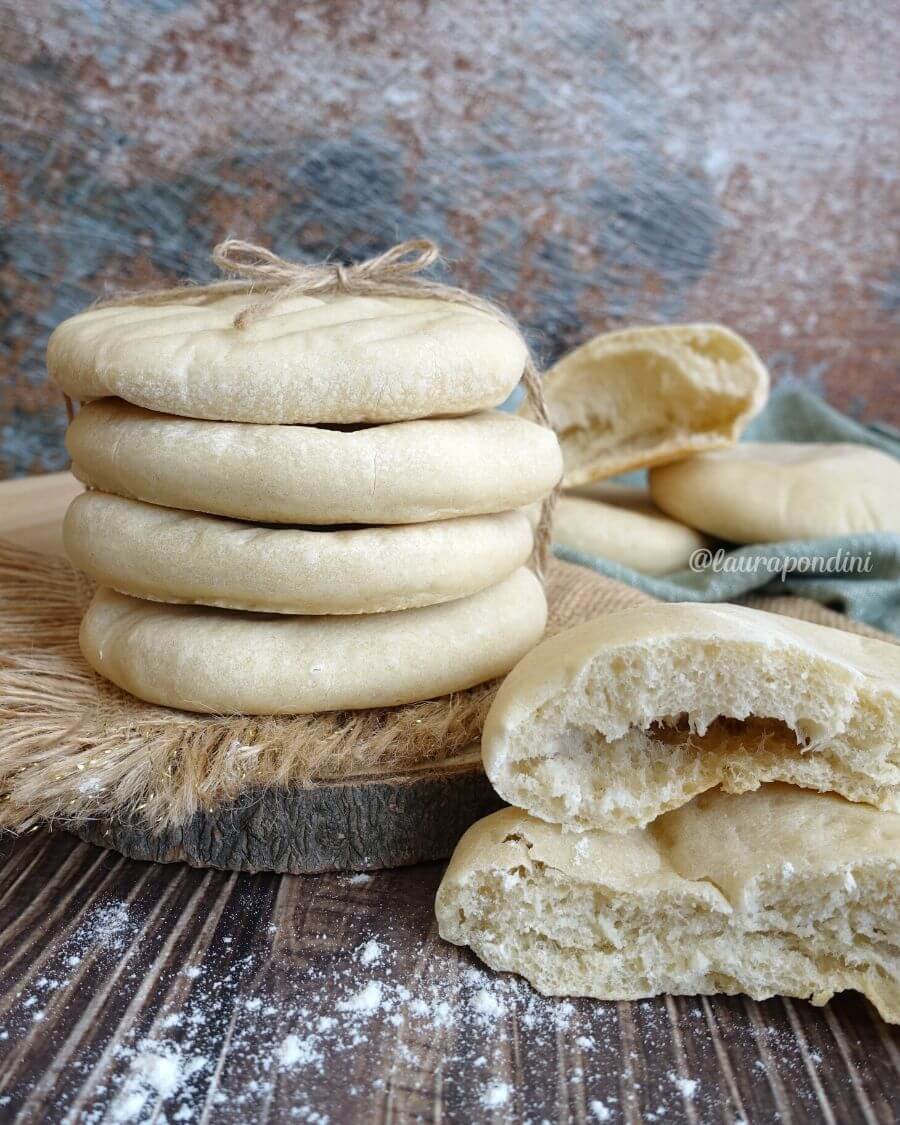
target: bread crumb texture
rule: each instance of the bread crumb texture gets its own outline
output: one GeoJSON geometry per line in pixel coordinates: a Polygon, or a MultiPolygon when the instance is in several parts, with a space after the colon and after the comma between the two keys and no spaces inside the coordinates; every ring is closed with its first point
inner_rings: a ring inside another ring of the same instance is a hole
{"type": "Polygon", "coordinates": [[[900,812],[900,646],[736,606],[649,605],[598,619],[541,643],[506,679],[486,720],[483,738],[485,771],[505,801],[548,821],[621,833],[642,826],[718,785],[731,794],[755,790],[765,782],[781,781],[867,803],[886,811],[900,812]]]}
{"type": "Polygon", "coordinates": [[[697,324],[637,328],[599,335],[561,359],[543,378],[547,405],[563,451],[566,487],[581,485],[636,468],[674,461],[694,453],[731,445],[766,401],[769,387],[768,371],[747,341],[719,325],[697,324]]]}
{"type": "Polygon", "coordinates": [[[453,943],[470,946],[492,969],[523,974],[543,995],[580,995],[627,1001],[662,994],[746,993],[758,1001],[779,994],[825,1003],[837,992],[851,988],[865,994],[887,1022],[900,1022],[900,986],[898,982],[900,927],[895,889],[900,855],[900,816],[776,783],[740,798],[717,790],[625,836],[600,831],[577,833],[538,820],[517,809],[506,809],[479,822],[463,836],[437,894],[440,935],[453,943]]]}

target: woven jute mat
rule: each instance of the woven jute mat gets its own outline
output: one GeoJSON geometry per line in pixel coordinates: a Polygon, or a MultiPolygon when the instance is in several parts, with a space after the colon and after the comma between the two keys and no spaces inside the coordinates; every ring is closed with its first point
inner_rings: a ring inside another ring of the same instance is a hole
{"type": "MultiPolygon", "coordinates": [[[[182,822],[197,809],[210,809],[258,786],[286,788],[362,778],[399,779],[422,767],[454,758],[477,741],[498,681],[430,701],[395,708],[276,717],[198,715],[144,703],[95,674],[80,654],[77,637],[80,620],[93,592],[93,584],[61,558],[32,552],[0,540],[0,792],[0,826],[20,830],[37,821],[71,821],[110,814],[139,813],[148,824],[162,827],[182,822]]],[[[644,595],[566,563],[553,562],[549,581],[550,631],[554,632],[594,616],[651,600],[644,595]]]]}
{"type": "MultiPolygon", "coordinates": [[[[68,827],[143,858],[182,858],[208,864],[210,857],[182,855],[187,837],[227,836],[237,811],[253,807],[253,824],[241,822],[239,855],[213,864],[241,869],[319,870],[334,866],[380,866],[398,854],[388,849],[377,862],[318,859],[310,865],[295,858],[279,866],[270,858],[246,860],[247,839],[274,817],[288,823],[339,818],[374,820],[359,850],[365,851],[386,815],[412,816],[398,863],[449,853],[455,831],[488,809],[494,799],[481,776],[476,746],[499,681],[431,701],[396,708],[287,717],[202,716],[143,703],[96,675],[81,657],[77,637],[80,620],[92,594],[92,585],[62,558],[32,552],[0,540],[0,827],[20,832],[44,823],[68,827]],[[431,827],[434,838],[428,847],[415,845],[431,827]],[[120,838],[123,824],[131,834],[128,845],[120,838]]],[[[554,560],[548,571],[549,634],[594,617],[653,601],[648,596],[580,567],[554,560]]],[[[756,606],[874,636],[883,635],[802,599],[753,599],[756,606]]]]}

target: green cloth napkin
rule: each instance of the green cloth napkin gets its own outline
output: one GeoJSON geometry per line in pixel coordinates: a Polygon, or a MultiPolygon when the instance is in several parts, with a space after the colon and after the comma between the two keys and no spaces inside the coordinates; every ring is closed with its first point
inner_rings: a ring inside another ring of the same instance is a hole
{"type": "MultiPolygon", "coordinates": [[[[769,595],[795,594],[815,600],[867,624],[900,636],[900,534],[869,533],[810,540],[797,540],[735,548],[723,544],[718,569],[710,566],[696,572],[688,569],[661,577],[651,577],[606,559],[555,544],[554,553],[562,559],[585,566],[665,601],[736,601],[753,592],[769,595]],[[803,573],[784,569],[802,565],[819,568],[830,565],[832,570],[803,573]],[[849,559],[859,559],[850,572],[838,569],[849,559]],[[801,564],[801,559],[821,561],[801,564]]],[[[808,392],[792,388],[775,392],[763,412],[750,425],[743,438],[750,441],[849,442],[874,446],[900,459],[900,432],[883,424],[865,425],[850,419],[808,392]]]]}

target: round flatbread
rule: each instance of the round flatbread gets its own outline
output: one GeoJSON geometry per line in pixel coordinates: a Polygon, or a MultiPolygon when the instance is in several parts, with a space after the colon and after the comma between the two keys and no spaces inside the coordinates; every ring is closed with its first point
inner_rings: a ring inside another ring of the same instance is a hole
{"type": "Polygon", "coordinates": [[[543,382],[549,416],[560,437],[565,465],[564,485],[571,488],[632,470],[674,461],[696,452],[730,446],[767,401],[769,374],[750,344],[731,331],[714,323],[641,327],[599,335],[567,355],[546,373],[543,382]]]}
{"type": "Polygon", "coordinates": [[[143,700],[185,710],[212,713],[287,714],[401,705],[441,696],[503,675],[539,640],[546,622],[546,603],[540,582],[524,567],[499,584],[470,597],[441,605],[396,613],[350,617],[279,617],[200,607],[174,606],[134,599],[101,587],[84,617],[79,639],[83,654],[94,670],[143,700]]]}
{"type": "Polygon", "coordinates": [[[240,330],[233,326],[234,317],[254,300],[242,294],[202,304],[190,299],[165,305],[131,305],[93,309],[62,322],[51,335],[46,360],[51,377],[66,394],[79,400],[116,396],[146,408],[187,417],[265,423],[348,423],[394,421],[431,416],[463,414],[496,406],[504,400],[523,374],[526,347],[517,333],[486,313],[458,304],[431,299],[358,297],[343,295],[286,297],[267,315],[240,330]]]}
{"type": "Polygon", "coordinates": [[[881,451],[857,444],[744,443],[738,446],[655,469],[650,473],[650,491],[655,502],[666,513],[716,537],[740,544],[762,543],[870,532],[900,532],[900,461],[881,451]]]}
{"type": "Polygon", "coordinates": [[[532,530],[526,517],[517,511],[429,523],[339,530],[267,527],[155,506],[99,492],[85,492],[72,502],[64,520],[63,537],[69,560],[99,583],[138,597],[167,602],[199,604],[263,612],[299,614],[344,614],[377,613],[435,604],[470,595],[509,576],[527,560],[532,548],[532,530]]]}
{"type": "Polygon", "coordinates": [[[546,639],[505,678],[483,726],[482,751],[487,775],[503,800],[543,819],[576,827],[626,833],[716,787],[741,794],[773,780],[827,792],[900,814],[900,772],[897,755],[900,720],[900,645],[741,606],[656,603],[607,614],[546,639]]]}
{"type": "Polygon", "coordinates": [[[554,510],[553,542],[588,555],[605,558],[645,574],[656,576],[668,574],[687,566],[693,553],[707,542],[701,534],[663,514],[652,502],[644,490],[622,486],[597,486],[585,488],[585,494],[561,496],[554,510]]]}
{"type": "Polygon", "coordinates": [[[562,474],[561,452],[553,431],[507,413],[492,411],[461,418],[411,421],[349,430],[193,420],[151,412],[116,399],[102,399],[83,406],[65,435],[75,475],[93,488],[161,505],[261,522],[313,524],[387,524],[423,522],[514,509],[530,503],[552,491],[562,474]]]}

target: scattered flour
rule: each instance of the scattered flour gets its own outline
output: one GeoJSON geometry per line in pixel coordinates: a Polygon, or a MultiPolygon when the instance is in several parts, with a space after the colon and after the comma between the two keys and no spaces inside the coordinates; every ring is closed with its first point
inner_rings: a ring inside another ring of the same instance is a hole
{"type": "Polygon", "coordinates": [[[684,1077],[673,1074],[668,1076],[684,1098],[689,1100],[693,1098],[698,1088],[699,1084],[697,1080],[684,1077]]]}
{"type": "Polygon", "coordinates": [[[130,1122],[141,1116],[151,1100],[164,1100],[173,1097],[193,1075],[208,1068],[208,1060],[201,1056],[183,1057],[178,1046],[173,1043],[146,1040],[135,1050],[124,1049],[118,1052],[120,1057],[130,1057],[130,1062],[119,1090],[110,1107],[107,1120],[114,1122],[130,1122]]]}
{"type": "MultiPolygon", "coordinates": [[[[525,1051],[523,1066],[566,1049],[566,1082],[581,1089],[590,1121],[623,1122],[639,1097],[648,1122],[684,1115],[683,1099],[697,1099],[697,1115],[703,1121],[708,1107],[696,1080],[665,1070],[641,1092],[633,1062],[622,1058],[620,1016],[616,1006],[541,997],[518,977],[496,974],[466,958],[461,962],[423,944],[418,949],[407,925],[388,924],[345,951],[324,928],[321,949],[283,962],[264,922],[254,953],[243,951],[242,934],[234,930],[230,944],[214,940],[208,950],[187,950],[156,1011],[144,1008],[95,1074],[96,1056],[72,1068],[72,1086],[91,1081],[90,1093],[73,1118],[60,1114],[61,1125],[91,1125],[196,1122],[207,1108],[215,1119],[220,1108],[234,1120],[255,1120],[288,1097],[286,1118],[314,1125],[338,1125],[332,1102],[335,1084],[359,1054],[378,1061],[369,1084],[348,1085],[346,1093],[360,1121],[373,1115],[373,1101],[397,1084],[415,1090],[437,1063],[466,1100],[459,1105],[460,1119],[478,1121],[491,1117],[514,1120],[515,1086],[496,1077],[505,1073],[512,1051],[525,1051]],[[610,1091],[609,1074],[620,1074],[628,1106],[610,1091]],[[470,1075],[460,1090],[460,1075],[470,1075]]],[[[132,940],[140,930],[142,907],[139,902],[100,904],[53,957],[40,962],[31,985],[19,995],[17,1021],[0,1026],[0,1043],[23,1036],[37,1013],[44,1017],[48,1033],[55,1036],[60,1007],[73,1001],[98,960],[120,973],[117,987],[134,992],[144,979],[152,952],[132,940]]],[[[647,1049],[668,1052],[672,1025],[664,1007],[649,1001],[637,1007],[647,1049]]],[[[701,1007],[693,1005],[681,1014],[695,1037],[708,1027],[701,1007]]],[[[533,1124],[552,1114],[555,1094],[548,1091],[546,1103],[528,1109],[533,1124]]],[[[788,1038],[774,1030],[771,1045],[783,1068],[788,1038]]]]}
{"type": "Polygon", "coordinates": [[[494,993],[485,988],[481,988],[474,996],[472,1000],[472,1009],[481,1015],[488,1017],[496,1017],[501,1015],[504,1010],[504,1006],[494,993]]]}
{"type": "Polygon", "coordinates": [[[359,953],[359,960],[362,965],[369,966],[374,964],[381,960],[382,954],[382,949],[379,943],[374,940],[369,940],[362,948],[359,953]]]}
{"type": "Polygon", "coordinates": [[[281,1067],[290,1067],[298,1065],[307,1065],[321,1061],[323,1057],[318,1040],[315,1036],[311,1035],[302,1038],[295,1034],[289,1034],[282,1042],[278,1052],[278,1059],[281,1067]]]}
{"type": "Polygon", "coordinates": [[[347,1000],[338,1003],[337,1007],[339,1011],[365,1013],[372,1013],[381,1006],[383,993],[381,982],[371,979],[362,989],[347,1000]]]}
{"type": "MultiPolygon", "coordinates": [[[[74,944],[80,949],[89,950],[93,947],[102,951],[117,952],[123,951],[138,931],[137,921],[132,917],[127,902],[117,901],[96,907],[82,922],[70,939],[69,944],[74,944]]],[[[81,959],[79,955],[73,963],[77,964],[81,959]]]]}
{"type": "Polygon", "coordinates": [[[148,1051],[137,1056],[132,1065],[132,1072],[141,1081],[152,1087],[161,1097],[167,1097],[177,1089],[181,1078],[181,1067],[179,1058],[175,1055],[164,1054],[148,1051]]]}
{"type": "Polygon", "coordinates": [[[499,1082],[493,1082],[488,1085],[485,1090],[481,1100],[482,1104],[486,1108],[496,1108],[505,1105],[509,1100],[512,1091],[510,1084],[499,1082]]]}

